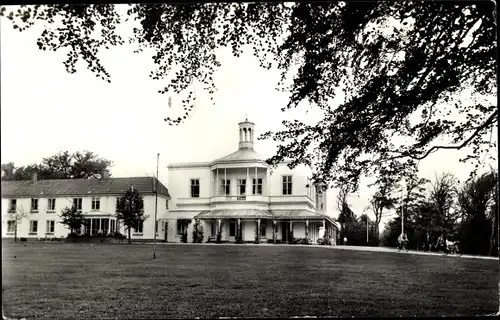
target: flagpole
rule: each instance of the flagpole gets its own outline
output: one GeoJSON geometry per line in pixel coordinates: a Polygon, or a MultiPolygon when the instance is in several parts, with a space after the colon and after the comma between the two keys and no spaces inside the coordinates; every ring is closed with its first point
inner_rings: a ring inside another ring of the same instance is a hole
{"type": "Polygon", "coordinates": [[[155,220],[154,229],[154,234],[153,253],[153,259],[156,259],[156,244],[157,224],[157,213],[158,193],[158,188],[159,180],[158,176],[159,166],[159,156],[160,154],[158,152],[157,157],[157,164],[156,179],[157,179],[155,183],[155,213],[154,222],[155,220]]]}

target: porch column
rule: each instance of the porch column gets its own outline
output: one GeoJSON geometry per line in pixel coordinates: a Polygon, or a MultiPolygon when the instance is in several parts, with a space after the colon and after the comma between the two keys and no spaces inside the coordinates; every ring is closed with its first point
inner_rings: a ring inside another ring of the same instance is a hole
{"type": "Polygon", "coordinates": [[[305,235],[306,239],[308,238],[309,234],[309,223],[308,219],[306,219],[305,224],[305,235]]]}
{"type": "Polygon", "coordinates": [[[247,166],[246,170],[247,168],[246,178],[245,193],[245,195],[250,194],[251,194],[247,189],[251,184],[250,185],[249,174],[249,169],[247,166]]]}
{"type": "Polygon", "coordinates": [[[92,227],[93,223],[93,219],[91,217],[90,222],[89,228],[90,230],[90,235],[93,235],[93,231],[92,233],[93,228],[92,227]]]}
{"type": "Polygon", "coordinates": [[[226,191],[227,185],[226,187],[227,183],[227,170],[228,169],[224,168],[225,172],[224,170],[224,187],[225,185],[224,195],[228,196],[227,195],[226,191]]]}
{"type": "Polygon", "coordinates": [[[220,191],[220,188],[218,186],[219,181],[219,177],[218,173],[219,171],[217,166],[216,169],[216,179],[215,186],[216,190],[215,191],[215,195],[219,195],[220,191]]]}
{"type": "Polygon", "coordinates": [[[288,222],[290,223],[290,228],[289,237],[288,241],[289,239],[289,243],[293,243],[293,221],[288,222]]]}
{"type": "Polygon", "coordinates": [[[254,174],[255,182],[255,190],[254,194],[258,194],[257,189],[258,182],[257,177],[258,179],[257,171],[257,167],[256,165],[254,174]]]}
{"type": "Polygon", "coordinates": [[[327,243],[326,239],[327,241],[326,226],[326,219],[323,219],[323,226],[325,234],[324,235],[324,239],[323,237],[324,241],[323,242],[325,246],[327,243]]]}
{"type": "Polygon", "coordinates": [[[241,218],[238,218],[237,221],[237,237],[236,241],[238,242],[242,240],[242,236],[241,223],[241,218]]]}
{"type": "Polygon", "coordinates": [[[216,234],[217,239],[215,240],[219,240],[222,241],[222,235],[221,231],[222,223],[221,225],[222,220],[220,219],[218,219],[217,222],[218,222],[217,235],[216,234]]]}
{"type": "Polygon", "coordinates": [[[276,244],[277,236],[277,229],[276,231],[277,224],[276,220],[273,220],[273,240],[274,244],[276,244]]]}
{"type": "Polygon", "coordinates": [[[257,241],[260,242],[260,224],[261,220],[259,219],[257,219],[257,241]]]}

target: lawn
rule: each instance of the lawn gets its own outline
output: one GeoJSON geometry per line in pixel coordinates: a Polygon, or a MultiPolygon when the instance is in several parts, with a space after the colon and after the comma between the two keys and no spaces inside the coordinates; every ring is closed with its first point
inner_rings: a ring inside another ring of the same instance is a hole
{"type": "Polygon", "coordinates": [[[237,317],[283,317],[313,315],[346,316],[451,316],[456,315],[471,316],[495,313],[498,309],[498,261],[384,252],[369,252],[298,246],[188,245],[157,245],[157,260],[152,260],[152,245],[107,244],[94,246],[77,244],[11,244],[3,244],[2,283],[2,302],[6,316],[16,318],[84,319],[131,319],[237,317]]]}

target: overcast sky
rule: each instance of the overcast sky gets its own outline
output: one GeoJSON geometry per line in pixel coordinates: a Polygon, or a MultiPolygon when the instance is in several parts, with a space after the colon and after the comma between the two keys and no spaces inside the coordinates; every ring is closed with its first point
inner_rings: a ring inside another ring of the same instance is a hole
{"type": "MultiPolygon", "coordinates": [[[[156,170],[156,154],[160,152],[160,178],[168,187],[167,168],[168,163],[191,161],[210,161],[235,151],[238,147],[238,123],[248,116],[248,120],[255,122],[257,135],[265,131],[279,128],[282,120],[307,117],[314,119],[319,116],[313,110],[306,115],[307,106],[293,112],[281,113],[280,108],[287,104],[287,95],[274,90],[280,75],[276,72],[261,69],[251,53],[234,59],[228,50],[220,50],[219,55],[222,66],[216,74],[215,79],[218,90],[214,97],[215,107],[200,86],[195,86],[197,101],[195,113],[188,121],[177,127],[170,127],[162,120],[168,116],[178,117],[178,98],[172,97],[173,109],[168,109],[168,97],[157,92],[163,85],[147,77],[153,67],[149,54],[134,54],[131,47],[127,45],[102,52],[101,57],[112,77],[112,83],[103,82],[81,65],[76,74],[68,74],[64,67],[65,52],[52,52],[40,51],[35,42],[42,29],[34,28],[22,33],[12,29],[12,23],[1,18],[1,163],[14,162],[17,166],[40,162],[42,158],[63,151],[89,150],[113,161],[112,175],[116,177],[154,175],[156,170]]],[[[459,163],[460,152],[451,150],[435,153],[420,163],[420,175],[432,179],[436,173],[447,171],[454,173],[459,179],[466,179],[471,169],[470,165],[459,163]]],[[[351,207],[359,215],[367,205],[372,191],[362,186],[358,195],[351,198],[351,207]]],[[[276,148],[271,141],[256,141],[255,150],[265,157],[272,156],[276,148]]],[[[329,192],[329,211],[336,216],[335,189],[329,192]]]]}

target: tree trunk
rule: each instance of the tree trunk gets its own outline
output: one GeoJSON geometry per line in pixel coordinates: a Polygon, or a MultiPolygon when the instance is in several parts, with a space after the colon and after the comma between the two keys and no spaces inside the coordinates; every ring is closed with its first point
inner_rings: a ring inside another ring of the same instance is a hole
{"type": "Polygon", "coordinates": [[[131,230],[129,226],[128,231],[128,243],[131,244],[131,230]]]}
{"type": "Polygon", "coordinates": [[[15,223],[14,242],[17,242],[17,233],[18,223],[16,219],[15,223]]]}
{"type": "Polygon", "coordinates": [[[496,211],[493,215],[491,231],[490,238],[490,243],[488,255],[491,256],[493,252],[493,250],[495,246],[495,231],[497,224],[497,213],[496,211]]]}

